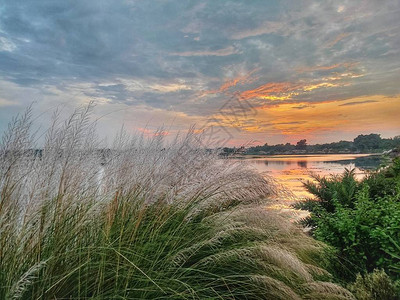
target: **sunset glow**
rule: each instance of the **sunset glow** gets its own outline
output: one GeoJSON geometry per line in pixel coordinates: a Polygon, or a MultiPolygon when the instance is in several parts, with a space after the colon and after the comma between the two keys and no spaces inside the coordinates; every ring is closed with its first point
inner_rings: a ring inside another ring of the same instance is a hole
{"type": "MultiPolygon", "coordinates": [[[[95,1],[84,2],[69,9],[67,4],[58,5],[45,0],[40,7],[30,3],[5,2],[0,7],[0,131],[4,130],[12,115],[20,112],[35,100],[34,111],[38,115],[53,107],[64,107],[65,111],[93,100],[97,104],[95,115],[102,120],[100,134],[106,137],[123,125],[130,130],[152,134],[162,127],[167,128],[170,135],[187,130],[192,125],[202,129],[212,126],[229,132],[229,145],[239,145],[252,141],[257,144],[292,142],[304,137],[311,143],[326,142],[344,139],[351,140],[359,134],[378,133],[385,137],[400,135],[400,38],[399,3],[370,1],[330,1],[320,2],[298,1],[203,1],[196,3],[176,1],[162,2],[152,6],[140,1],[121,1],[99,4],[95,1]]],[[[50,122],[44,117],[42,123],[50,122]]]]}

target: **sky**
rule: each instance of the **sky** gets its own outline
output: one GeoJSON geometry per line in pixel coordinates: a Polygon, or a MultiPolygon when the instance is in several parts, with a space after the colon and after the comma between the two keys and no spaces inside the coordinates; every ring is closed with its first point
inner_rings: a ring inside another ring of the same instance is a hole
{"type": "Polygon", "coordinates": [[[208,0],[198,1],[176,0],[165,1],[125,0],[106,1],[2,0],[0,4],[0,132],[4,131],[12,116],[23,111],[32,102],[37,119],[45,128],[54,109],[61,107],[64,115],[74,108],[95,101],[94,116],[99,119],[99,135],[111,136],[123,126],[128,131],[152,135],[162,126],[170,137],[195,125],[195,132],[206,134],[211,142],[226,145],[292,143],[305,137],[310,144],[352,139],[360,134],[378,133],[385,137],[400,135],[400,1],[356,0],[309,1],[305,0],[277,1],[251,0],[208,0]]]}

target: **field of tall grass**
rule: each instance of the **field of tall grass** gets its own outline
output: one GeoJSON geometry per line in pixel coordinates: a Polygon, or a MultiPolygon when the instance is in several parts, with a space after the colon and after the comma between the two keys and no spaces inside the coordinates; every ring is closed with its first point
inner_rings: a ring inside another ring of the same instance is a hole
{"type": "Polygon", "coordinates": [[[41,144],[37,145],[30,108],[12,121],[0,144],[0,299],[302,299],[355,299],[349,291],[331,282],[331,276],[324,268],[326,261],[326,246],[305,235],[298,227],[265,206],[277,192],[273,182],[246,168],[243,164],[219,157],[217,152],[204,149],[197,134],[192,130],[168,143],[162,131],[148,137],[141,135],[131,136],[122,129],[110,145],[104,145],[96,135],[96,123],[92,121],[91,113],[93,106],[78,108],[67,120],[61,120],[56,111],[41,144]]]}

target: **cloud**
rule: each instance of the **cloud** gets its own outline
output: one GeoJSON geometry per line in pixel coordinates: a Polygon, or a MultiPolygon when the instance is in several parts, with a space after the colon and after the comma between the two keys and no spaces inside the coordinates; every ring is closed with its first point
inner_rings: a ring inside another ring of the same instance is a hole
{"type": "MultiPolygon", "coordinates": [[[[282,22],[273,22],[267,21],[258,27],[242,31],[237,32],[232,35],[231,38],[235,40],[246,39],[244,38],[254,37],[266,34],[278,33],[284,31],[289,28],[288,27],[286,23],[282,22]]],[[[288,35],[288,32],[284,33],[288,35]]]]}
{"type": "Polygon", "coordinates": [[[363,104],[368,103],[374,103],[379,101],[371,100],[365,100],[363,101],[353,102],[349,102],[342,104],[338,105],[341,106],[351,106],[363,104]]]}
{"type": "Polygon", "coordinates": [[[342,63],[338,63],[331,65],[324,65],[305,67],[296,68],[296,71],[300,73],[312,72],[319,71],[333,71],[333,70],[337,71],[341,69],[343,70],[350,71],[355,69],[359,63],[357,62],[340,62],[342,63]]]}
{"type": "Polygon", "coordinates": [[[216,50],[193,51],[179,52],[172,53],[169,55],[176,56],[181,56],[185,57],[196,56],[227,56],[240,53],[232,46],[230,46],[225,48],[216,50]]]}
{"type": "Polygon", "coordinates": [[[19,104],[15,102],[14,102],[4,99],[0,98],[0,107],[15,106],[19,104]]]}
{"type": "Polygon", "coordinates": [[[325,47],[327,48],[331,48],[333,47],[339,42],[350,35],[350,33],[348,32],[344,32],[346,33],[341,33],[333,40],[327,43],[325,47]]]}
{"type": "Polygon", "coordinates": [[[289,82],[272,82],[260,86],[254,89],[250,90],[244,91],[240,94],[240,98],[245,99],[260,98],[264,98],[273,96],[277,94],[285,94],[287,95],[283,97],[290,97],[291,95],[286,93],[294,91],[301,87],[301,85],[289,82]]]}
{"type": "Polygon", "coordinates": [[[223,82],[218,89],[202,91],[201,94],[202,96],[212,94],[225,93],[232,88],[241,85],[249,84],[253,82],[258,78],[253,76],[253,74],[260,70],[259,69],[259,68],[257,68],[253,70],[242,75],[242,74],[238,75],[231,79],[229,79],[223,82]]]}
{"type": "Polygon", "coordinates": [[[155,90],[164,93],[169,93],[184,90],[189,90],[191,89],[190,86],[183,84],[169,84],[165,85],[157,84],[153,84],[155,85],[151,85],[150,87],[155,90]]]}
{"type": "MultiPolygon", "coordinates": [[[[330,88],[339,87],[343,84],[338,83],[326,82],[302,82],[273,82],[262,85],[254,89],[250,90],[244,91],[239,95],[240,99],[244,99],[248,100],[251,99],[278,100],[282,101],[300,98],[308,93],[317,89],[325,89],[330,88]]],[[[305,100],[300,100],[303,102],[305,100]]]]}
{"type": "Polygon", "coordinates": [[[0,35],[0,51],[12,52],[13,51],[17,48],[15,44],[11,41],[4,37],[1,37],[0,35]]]}
{"type": "Polygon", "coordinates": [[[299,110],[311,107],[310,105],[303,104],[303,105],[294,106],[291,108],[295,109],[298,109],[299,110]]]}
{"type": "MultiPolygon", "coordinates": [[[[144,107],[161,118],[174,112],[187,122],[201,120],[215,114],[234,94],[258,109],[279,109],[290,107],[291,114],[304,113],[315,109],[314,105],[323,105],[331,111],[341,103],[341,109],[352,106],[342,102],[368,101],[375,95],[391,96],[399,94],[400,44],[398,14],[400,3],[394,2],[329,0],[321,2],[300,1],[219,1],[205,0],[200,3],[189,1],[100,1],[90,0],[77,2],[73,5],[67,1],[24,1],[4,0],[0,12],[0,72],[2,117],[17,111],[32,100],[37,100],[42,110],[60,103],[82,104],[94,98],[103,109],[112,111],[117,107],[130,108],[131,117],[141,120],[144,107]],[[16,103],[16,106],[4,106],[5,103],[16,103]]],[[[261,119],[257,116],[257,122],[245,125],[260,128],[269,134],[281,134],[277,128],[260,125],[261,119]]],[[[326,123],[334,126],[335,115],[326,113],[326,123]]]]}

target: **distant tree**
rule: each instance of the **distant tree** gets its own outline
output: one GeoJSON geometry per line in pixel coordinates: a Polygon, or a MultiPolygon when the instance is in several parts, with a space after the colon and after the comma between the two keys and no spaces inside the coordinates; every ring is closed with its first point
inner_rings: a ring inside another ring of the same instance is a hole
{"type": "Polygon", "coordinates": [[[229,155],[234,153],[235,152],[235,148],[224,147],[222,150],[221,155],[229,155]]]}
{"type": "Polygon", "coordinates": [[[301,139],[303,140],[298,141],[296,145],[296,149],[299,150],[305,150],[307,148],[307,144],[306,139],[301,139]]]}
{"type": "Polygon", "coordinates": [[[354,140],[354,145],[357,149],[361,151],[374,150],[379,149],[381,146],[382,140],[379,134],[371,134],[367,135],[361,135],[357,136],[354,140]]]}

